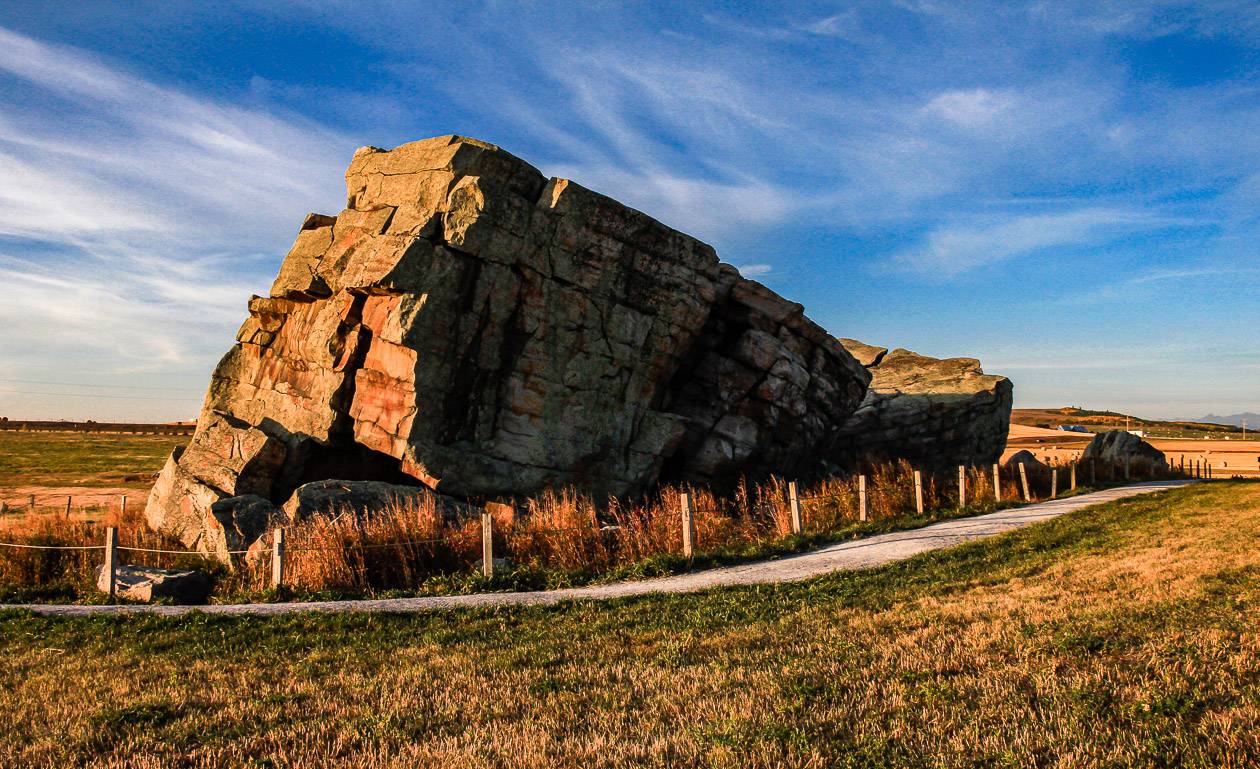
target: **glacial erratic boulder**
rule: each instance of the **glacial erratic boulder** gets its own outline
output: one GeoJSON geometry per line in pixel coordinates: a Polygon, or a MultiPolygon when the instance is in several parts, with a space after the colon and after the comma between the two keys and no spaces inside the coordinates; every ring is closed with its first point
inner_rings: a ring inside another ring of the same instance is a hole
{"type": "Polygon", "coordinates": [[[835,339],[804,315],[803,308],[719,262],[712,247],[567,179],[546,178],[530,165],[488,143],[449,135],[391,149],[361,148],[347,170],[347,208],[337,216],[308,215],[267,297],[254,297],[236,343],[216,368],[192,444],[169,460],[148,502],[147,521],[191,544],[205,537],[206,517],[221,498],[253,494],[280,504],[304,484],[331,479],[423,486],[441,494],[482,500],[571,485],[594,495],[631,495],[665,481],[693,481],[719,487],[770,474],[803,475],[818,463],[865,395],[870,375],[835,339]]]}
{"type": "Polygon", "coordinates": [[[1144,464],[1163,469],[1167,469],[1167,462],[1164,454],[1138,436],[1123,430],[1113,430],[1096,434],[1082,453],[1082,460],[1092,460],[1115,466],[1121,465],[1127,461],[1131,464],[1144,464]]]}
{"type": "Polygon", "coordinates": [[[846,338],[840,342],[873,373],[867,394],[858,410],[848,419],[839,432],[833,453],[839,465],[848,466],[902,459],[921,467],[936,468],[968,464],[987,464],[997,461],[1006,446],[1014,388],[1006,377],[985,374],[976,358],[936,359],[899,348],[891,351],[846,338]]]}

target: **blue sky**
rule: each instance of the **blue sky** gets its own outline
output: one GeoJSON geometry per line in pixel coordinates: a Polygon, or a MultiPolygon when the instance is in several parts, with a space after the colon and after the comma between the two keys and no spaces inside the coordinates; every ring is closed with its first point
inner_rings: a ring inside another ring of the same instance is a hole
{"type": "Polygon", "coordinates": [[[1015,381],[1016,406],[1084,405],[1173,418],[1260,409],[1260,11],[1254,3],[1058,2],[972,4],[937,2],[738,4],[263,2],[57,3],[5,1],[0,14],[0,413],[15,418],[177,419],[195,416],[211,367],[229,346],[251,293],[264,294],[306,211],[336,213],[344,203],[343,171],[355,149],[456,132],[495,142],[553,175],[575,179],[714,244],[722,258],[805,306],[811,317],[836,334],[941,356],[970,355],[1015,381]]]}

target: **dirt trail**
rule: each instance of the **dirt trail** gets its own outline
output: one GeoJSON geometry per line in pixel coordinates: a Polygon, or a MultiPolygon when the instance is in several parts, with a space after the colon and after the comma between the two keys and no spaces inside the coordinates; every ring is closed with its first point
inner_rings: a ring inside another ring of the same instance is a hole
{"type": "Polygon", "coordinates": [[[248,615],[274,615],[308,611],[339,612],[416,612],[467,607],[490,607],[516,605],[546,605],[573,600],[602,600],[659,593],[688,593],[717,587],[807,580],[836,571],[871,568],[927,552],[1010,531],[1097,504],[1186,485],[1192,481],[1153,481],[981,515],[942,522],[918,529],[890,533],[835,544],[794,556],[660,578],[560,590],[391,599],[253,604],[230,604],[195,607],[157,606],[0,605],[0,609],[25,608],[44,615],[59,616],[147,613],[171,616],[197,611],[213,614],[248,615]]]}

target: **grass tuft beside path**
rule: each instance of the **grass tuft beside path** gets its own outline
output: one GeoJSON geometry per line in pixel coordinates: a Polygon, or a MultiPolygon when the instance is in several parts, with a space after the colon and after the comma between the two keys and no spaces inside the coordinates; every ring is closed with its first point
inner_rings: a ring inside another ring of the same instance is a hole
{"type": "Polygon", "coordinates": [[[1013,533],[866,572],[843,573],[806,583],[549,608],[445,612],[429,615],[301,615],[272,618],[156,617],[49,619],[18,612],[0,616],[0,765],[379,767],[444,766],[1245,766],[1260,752],[1260,484],[1226,481],[1116,502],[1013,533]]]}

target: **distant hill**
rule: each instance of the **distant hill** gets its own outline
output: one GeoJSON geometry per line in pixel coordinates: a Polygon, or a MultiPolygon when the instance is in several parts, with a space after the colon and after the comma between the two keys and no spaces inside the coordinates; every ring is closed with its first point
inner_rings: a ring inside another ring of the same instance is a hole
{"type": "Polygon", "coordinates": [[[1241,426],[1244,419],[1248,427],[1252,429],[1256,429],[1260,428],[1260,414],[1249,412],[1245,412],[1223,416],[1214,415],[1210,414],[1195,421],[1201,422],[1242,427],[1241,426]]]}
{"type": "MultiPolygon", "coordinates": [[[[1012,423],[1038,427],[1055,428],[1061,425],[1079,425],[1085,427],[1091,432],[1120,429],[1142,430],[1155,437],[1184,438],[1217,437],[1224,438],[1242,434],[1240,427],[1233,424],[1200,420],[1173,421],[1167,420],[1150,420],[1117,412],[1091,410],[1072,407],[1047,409],[1013,409],[1012,414],[1012,423]]],[[[1248,435],[1253,427],[1260,428],[1260,415],[1238,415],[1248,417],[1248,435]]]]}

